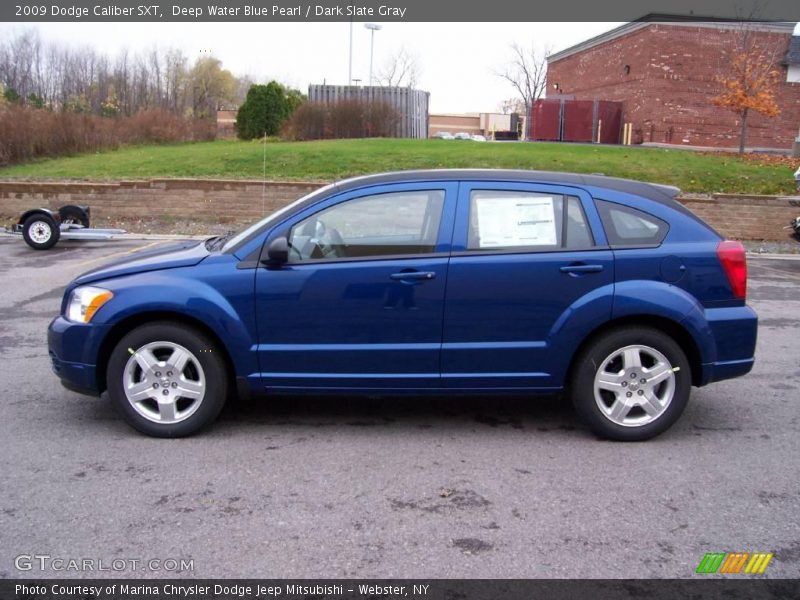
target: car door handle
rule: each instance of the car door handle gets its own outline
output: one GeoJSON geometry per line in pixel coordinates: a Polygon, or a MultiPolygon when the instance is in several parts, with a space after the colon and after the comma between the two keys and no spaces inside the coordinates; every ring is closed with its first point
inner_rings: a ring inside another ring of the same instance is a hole
{"type": "Polygon", "coordinates": [[[428,272],[410,271],[402,272],[391,274],[390,277],[393,280],[430,280],[435,278],[436,274],[435,272],[428,272]]]}
{"type": "Polygon", "coordinates": [[[578,274],[595,273],[603,271],[603,265],[599,264],[573,264],[575,265],[562,266],[559,270],[563,273],[574,274],[578,274]]]}

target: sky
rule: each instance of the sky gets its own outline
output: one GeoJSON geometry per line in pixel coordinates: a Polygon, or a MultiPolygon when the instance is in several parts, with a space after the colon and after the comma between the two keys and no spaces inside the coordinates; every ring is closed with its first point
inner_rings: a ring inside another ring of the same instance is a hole
{"type": "MultiPolygon", "coordinates": [[[[43,41],[57,40],[76,47],[89,45],[113,57],[120,49],[179,48],[190,58],[209,52],[223,62],[223,66],[237,75],[248,75],[259,83],[275,79],[307,92],[308,83],[346,84],[350,23],[78,23],[0,24],[0,38],[19,29],[37,28],[43,41]]],[[[374,66],[375,72],[402,47],[415,56],[421,71],[417,87],[430,92],[430,111],[457,113],[498,111],[503,101],[516,96],[513,88],[496,75],[511,59],[510,44],[515,42],[525,47],[535,46],[558,51],[615,27],[621,23],[377,23],[383,28],[375,33],[374,66]]],[[[369,78],[370,33],[362,23],[353,23],[353,78],[361,79],[363,86],[369,78]]]]}

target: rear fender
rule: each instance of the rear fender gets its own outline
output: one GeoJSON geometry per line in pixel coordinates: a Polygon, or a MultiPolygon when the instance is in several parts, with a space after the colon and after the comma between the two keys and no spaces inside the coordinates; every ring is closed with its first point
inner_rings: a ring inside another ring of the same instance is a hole
{"type": "Polygon", "coordinates": [[[77,219],[86,227],[88,227],[90,222],[90,217],[91,211],[89,205],[66,205],[59,208],[58,211],[59,216],[62,222],[70,218],[77,219]]]}
{"type": "Polygon", "coordinates": [[[681,288],[661,282],[642,280],[630,280],[616,283],[612,313],[612,319],[640,316],[657,316],[680,324],[692,337],[699,353],[701,363],[711,363],[717,360],[717,350],[712,329],[706,319],[702,305],[692,296],[681,288]]]}
{"type": "MultiPolygon", "coordinates": [[[[578,299],[564,311],[554,324],[548,334],[547,342],[555,356],[572,357],[589,334],[600,327],[611,319],[613,303],[614,285],[613,283],[595,289],[578,299]]],[[[552,367],[554,381],[563,382],[573,358],[568,361],[554,361],[552,367]]]]}

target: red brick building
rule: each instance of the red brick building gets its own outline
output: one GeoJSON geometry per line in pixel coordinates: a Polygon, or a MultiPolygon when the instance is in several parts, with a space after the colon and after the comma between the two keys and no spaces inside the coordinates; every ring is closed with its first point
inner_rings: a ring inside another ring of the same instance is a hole
{"type": "MultiPolygon", "coordinates": [[[[551,55],[548,59],[548,94],[580,100],[610,100],[624,103],[622,121],[633,123],[633,143],[659,143],[737,149],[740,129],[739,117],[731,111],[711,105],[709,99],[721,92],[720,76],[724,76],[733,56],[741,45],[743,27],[737,23],[693,21],[653,21],[630,22],[606,33],[551,55]]],[[[747,149],[791,149],[800,127],[800,38],[791,36],[796,23],[753,23],[746,26],[750,47],[777,53],[776,65],[780,78],[776,98],[781,115],[770,119],[751,112],[748,118],[747,149]]]]}

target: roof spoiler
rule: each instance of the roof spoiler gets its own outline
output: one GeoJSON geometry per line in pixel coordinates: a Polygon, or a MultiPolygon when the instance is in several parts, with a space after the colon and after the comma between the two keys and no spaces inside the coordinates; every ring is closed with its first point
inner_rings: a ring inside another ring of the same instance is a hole
{"type": "Polygon", "coordinates": [[[669,197],[674,199],[681,194],[681,190],[677,187],[669,185],[651,183],[652,186],[668,196],[669,197]]]}

